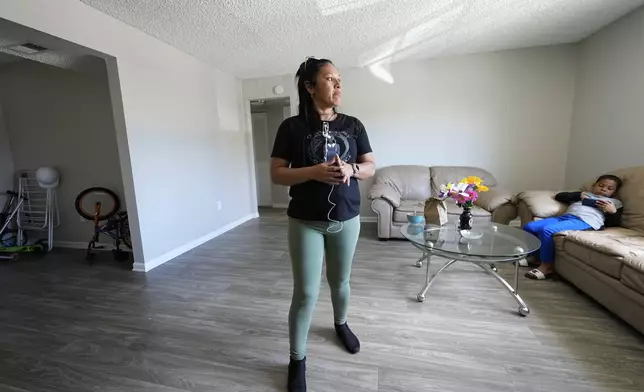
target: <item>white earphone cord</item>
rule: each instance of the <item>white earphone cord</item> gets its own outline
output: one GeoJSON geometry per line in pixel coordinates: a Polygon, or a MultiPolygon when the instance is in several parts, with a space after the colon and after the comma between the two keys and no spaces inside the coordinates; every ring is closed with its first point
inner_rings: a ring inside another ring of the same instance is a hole
{"type": "MultiPolygon", "coordinates": [[[[328,221],[332,222],[327,229],[327,232],[332,233],[337,233],[343,230],[343,222],[338,221],[331,218],[331,213],[337,204],[331,201],[331,196],[336,185],[332,185],[331,189],[328,195],[327,199],[331,206],[327,215],[328,221]],[[339,223],[339,229],[335,229],[339,223]]],[[[329,123],[325,120],[322,125],[323,129],[322,133],[325,139],[324,152],[324,158],[327,163],[328,161],[328,145],[331,138],[330,134],[329,123]]]]}
{"type": "Polygon", "coordinates": [[[328,196],[328,200],[331,205],[331,207],[328,212],[327,217],[330,222],[332,222],[327,229],[327,232],[332,233],[337,233],[343,230],[343,222],[338,221],[331,218],[331,214],[332,210],[336,207],[336,204],[331,201],[331,196],[336,185],[332,185],[331,189],[328,196]],[[339,229],[333,229],[339,225],[339,229]]]}

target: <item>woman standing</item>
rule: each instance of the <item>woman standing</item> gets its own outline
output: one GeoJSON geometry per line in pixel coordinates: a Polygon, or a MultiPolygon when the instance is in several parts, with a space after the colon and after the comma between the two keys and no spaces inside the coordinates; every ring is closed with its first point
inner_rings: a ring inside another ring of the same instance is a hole
{"type": "Polygon", "coordinates": [[[289,186],[291,199],[288,209],[288,240],[294,283],[294,287],[289,319],[290,360],[288,376],[288,392],[306,392],[306,343],[312,316],[319,293],[323,257],[327,264],[327,278],[331,291],[336,335],[349,353],[358,353],[361,344],[347,324],[350,289],[349,284],[351,268],[360,229],[360,193],[357,181],[370,177],[375,173],[375,163],[366,130],[358,119],[337,112],[336,107],[340,105],[342,92],[340,75],[330,60],[309,58],[299,66],[296,74],[299,100],[299,115],[284,120],[278,130],[272,151],[271,174],[273,183],[289,186]]]}

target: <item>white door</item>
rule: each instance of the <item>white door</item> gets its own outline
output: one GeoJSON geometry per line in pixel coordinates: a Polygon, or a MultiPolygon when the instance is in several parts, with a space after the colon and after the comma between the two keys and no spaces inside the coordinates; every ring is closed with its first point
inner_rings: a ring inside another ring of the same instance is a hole
{"type": "Polygon", "coordinates": [[[254,148],[257,194],[258,206],[272,207],[270,168],[270,150],[272,141],[268,139],[268,122],[266,113],[252,113],[252,127],[254,148]]]}

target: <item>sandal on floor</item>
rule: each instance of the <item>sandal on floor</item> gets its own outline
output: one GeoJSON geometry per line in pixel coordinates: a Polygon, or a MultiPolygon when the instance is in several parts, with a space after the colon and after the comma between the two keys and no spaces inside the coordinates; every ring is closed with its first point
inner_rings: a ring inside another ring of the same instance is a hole
{"type": "Polygon", "coordinates": [[[553,275],[553,273],[545,274],[539,270],[537,269],[533,269],[525,274],[525,277],[534,280],[543,280],[547,279],[553,275]]]}

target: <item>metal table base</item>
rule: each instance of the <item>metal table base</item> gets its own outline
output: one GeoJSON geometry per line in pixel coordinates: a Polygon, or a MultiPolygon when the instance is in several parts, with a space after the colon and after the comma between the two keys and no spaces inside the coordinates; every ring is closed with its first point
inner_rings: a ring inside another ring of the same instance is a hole
{"type": "MultiPolygon", "coordinates": [[[[426,298],[426,294],[432,284],[441,273],[452,265],[459,261],[474,264],[478,266],[491,275],[504,286],[517,302],[519,306],[518,311],[520,315],[527,316],[530,312],[528,306],[518,294],[519,278],[519,261],[525,257],[521,256],[511,258],[497,259],[479,258],[463,255],[459,258],[454,259],[450,259],[432,275],[430,273],[432,252],[423,251],[423,255],[416,263],[417,268],[421,268],[426,259],[426,284],[417,296],[418,302],[424,302],[426,298]],[[495,262],[513,262],[515,266],[514,288],[497,273],[497,269],[494,265],[495,262]]],[[[441,255],[443,258],[447,255],[441,255]]],[[[453,255],[447,257],[453,257],[453,255]]]]}

